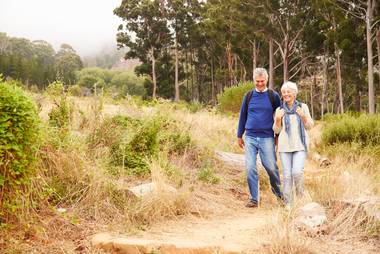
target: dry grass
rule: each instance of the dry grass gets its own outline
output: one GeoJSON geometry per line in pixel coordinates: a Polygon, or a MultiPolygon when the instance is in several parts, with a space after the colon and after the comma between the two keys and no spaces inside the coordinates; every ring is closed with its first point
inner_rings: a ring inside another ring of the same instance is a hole
{"type": "Polygon", "coordinates": [[[217,114],[213,112],[204,111],[200,111],[195,114],[185,111],[175,110],[169,113],[177,119],[186,123],[191,126],[189,132],[193,140],[200,146],[218,150],[227,151],[233,151],[243,153],[237,146],[236,137],[237,119],[232,117],[224,116],[217,114]]]}
{"type": "Polygon", "coordinates": [[[290,253],[295,254],[309,254],[318,253],[316,243],[313,239],[308,237],[297,229],[292,220],[292,217],[279,211],[272,221],[273,225],[270,225],[270,229],[267,233],[270,235],[269,244],[265,246],[263,252],[267,254],[286,254],[290,253]]]}
{"type": "MultiPolygon", "coordinates": [[[[69,135],[64,142],[58,141],[58,146],[52,144],[45,146],[38,178],[34,182],[33,188],[40,195],[39,200],[43,200],[33,211],[35,220],[25,228],[7,231],[20,233],[0,242],[0,247],[8,247],[10,253],[23,253],[18,246],[24,246],[28,253],[69,253],[77,251],[84,253],[101,253],[89,245],[87,237],[99,231],[110,230],[123,232],[149,228],[152,224],[170,219],[178,220],[191,214],[204,217],[234,213],[248,198],[244,172],[240,172],[217,161],[213,156],[212,150],[243,152],[236,146],[236,129],[237,119],[202,110],[195,114],[165,105],[159,105],[155,107],[140,107],[127,100],[112,105],[101,100],[89,98],[75,100],[74,114],[71,129],[76,131],[76,135],[69,135]],[[160,115],[176,121],[178,126],[191,126],[180,131],[189,132],[198,150],[190,149],[181,154],[169,154],[165,151],[160,151],[158,157],[150,161],[151,176],[142,177],[131,176],[121,173],[116,176],[110,175],[104,163],[108,151],[104,145],[89,147],[85,141],[87,136],[100,126],[106,116],[112,116],[117,114],[127,115],[136,118],[143,118],[147,116],[160,115]],[[148,198],[137,199],[125,188],[148,181],[156,182],[158,190],[148,198]],[[207,160],[215,175],[221,179],[220,183],[214,185],[197,180],[197,172],[207,160]],[[177,187],[177,193],[169,192],[163,187],[167,184],[177,187]],[[58,207],[66,208],[68,212],[61,214],[56,212],[58,207]],[[57,186],[62,185],[62,192],[57,192],[57,186]],[[122,185],[116,184],[122,180],[122,185]]],[[[361,154],[344,153],[340,150],[338,156],[331,158],[334,164],[321,173],[306,181],[306,187],[314,201],[318,201],[327,208],[328,220],[323,234],[311,238],[296,229],[293,224],[293,217],[279,208],[270,191],[268,181],[262,181],[261,196],[268,209],[278,209],[278,215],[269,222],[267,234],[271,236],[270,244],[264,246],[263,253],[331,253],[349,245],[351,240],[359,250],[365,250],[371,245],[368,240],[376,226],[359,207],[346,205],[338,200],[357,198],[377,192],[379,187],[372,180],[379,176],[375,159],[361,154]]],[[[319,130],[311,137],[318,136],[312,141],[318,144],[319,130]]],[[[267,179],[266,172],[261,172],[260,179],[267,179]]],[[[47,110],[43,107],[41,114],[47,114],[47,110]]],[[[35,193],[29,196],[35,199],[35,193]]]]}
{"type": "Polygon", "coordinates": [[[136,225],[139,226],[143,225],[148,226],[156,222],[169,218],[174,219],[179,216],[187,214],[194,210],[194,205],[191,200],[189,191],[185,188],[179,189],[174,192],[168,189],[166,186],[171,186],[163,170],[160,166],[160,161],[153,161],[150,163],[151,173],[151,181],[155,184],[156,188],[154,192],[139,200],[131,207],[127,209],[125,216],[129,221],[130,226],[136,225]]]}

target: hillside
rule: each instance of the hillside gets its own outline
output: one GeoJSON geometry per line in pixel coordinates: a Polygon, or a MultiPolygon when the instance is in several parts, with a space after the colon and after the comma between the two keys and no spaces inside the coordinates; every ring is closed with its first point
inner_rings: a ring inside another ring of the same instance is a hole
{"type": "MultiPolygon", "coordinates": [[[[71,109],[69,126],[54,132],[45,133],[44,155],[39,166],[37,188],[43,188],[49,198],[30,214],[34,220],[19,228],[10,228],[1,233],[0,247],[7,253],[122,253],[116,243],[110,243],[107,252],[91,244],[95,235],[102,233],[104,237],[119,240],[125,243],[133,239],[147,244],[171,246],[167,253],[187,253],[199,251],[203,253],[225,252],[286,253],[377,253],[380,246],[378,228],[360,207],[341,202],[349,197],[353,199],[374,196],[375,185],[370,176],[360,170],[364,162],[360,160],[349,165],[341,162],[347,160],[344,154],[329,158],[332,163],[327,166],[320,165],[310,157],[305,168],[305,182],[308,195],[289,212],[278,204],[270,191],[267,176],[261,169],[261,203],[258,209],[244,208],[248,196],[244,169],[237,164],[221,161],[215,151],[242,153],[235,142],[236,117],[221,115],[211,108],[193,110],[189,105],[160,100],[156,102],[148,103],[132,99],[116,101],[106,98],[86,98],[68,97],[66,103],[71,109]],[[295,222],[300,207],[312,201],[320,203],[326,209],[327,221],[313,234],[297,229],[295,222]],[[115,162],[119,151],[115,148],[130,149],[134,145],[149,144],[149,135],[157,135],[158,142],[152,156],[143,158],[137,168],[128,164],[131,156],[136,164],[136,149],[133,154],[123,153],[121,166],[115,162]],[[130,191],[131,187],[154,181],[159,187],[152,194],[141,198],[136,198],[130,191]],[[166,185],[173,187],[176,191],[167,191],[166,185]],[[354,186],[360,184],[360,191],[354,186]]],[[[40,118],[47,123],[52,109],[63,106],[58,98],[41,95],[34,95],[35,100],[40,104],[40,118]]],[[[322,124],[318,124],[310,132],[314,144],[311,153],[321,152],[319,146],[322,124]]]]}

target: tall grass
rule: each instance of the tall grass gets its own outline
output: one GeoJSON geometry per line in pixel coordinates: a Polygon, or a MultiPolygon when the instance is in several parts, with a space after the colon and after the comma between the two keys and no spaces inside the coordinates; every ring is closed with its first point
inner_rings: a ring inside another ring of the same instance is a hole
{"type": "MultiPolygon", "coordinates": [[[[333,115],[327,116],[323,124],[322,142],[317,148],[318,151],[324,153],[333,161],[333,165],[329,169],[325,170],[311,181],[306,181],[307,187],[311,192],[313,199],[314,200],[323,204],[328,208],[328,213],[331,220],[327,231],[327,235],[332,238],[339,241],[345,241],[349,238],[361,239],[369,236],[380,235],[380,231],[379,222],[374,221],[372,217],[364,211],[360,200],[366,200],[371,199],[380,194],[380,170],[380,115],[349,114],[333,115]]],[[[373,208],[380,209],[378,205],[373,208]]]]}
{"type": "MultiPolygon", "coordinates": [[[[317,149],[326,153],[329,157],[336,158],[343,165],[350,167],[353,165],[362,173],[367,175],[375,183],[380,181],[380,174],[379,170],[380,164],[380,114],[374,115],[341,114],[343,115],[332,116],[328,116],[324,122],[324,126],[322,136],[322,143],[317,149]]],[[[380,193],[380,187],[376,187],[373,191],[376,193],[380,193]]]]}
{"type": "Polygon", "coordinates": [[[367,115],[363,114],[358,116],[350,114],[345,114],[333,117],[331,116],[327,118],[323,132],[322,139],[323,143],[329,145],[340,143],[357,143],[363,146],[380,146],[380,115],[367,115]]]}

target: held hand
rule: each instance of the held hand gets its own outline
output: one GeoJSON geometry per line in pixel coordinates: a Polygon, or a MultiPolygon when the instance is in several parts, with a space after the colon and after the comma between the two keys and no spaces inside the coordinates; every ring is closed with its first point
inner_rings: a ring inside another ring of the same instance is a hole
{"type": "Polygon", "coordinates": [[[242,138],[238,138],[238,144],[240,148],[244,149],[245,144],[243,139],[242,138]]]}
{"type": "Polygon", "coordinates": [[[284,109],[279,109],[276,115],[276,118],[279,120],[281,120],[285,114],[285,113],[284,109]]]}
{"type": "Polygon", "coordinates": [[[302,118],[305,116],[303,109],[301,107],[297,107],[296,113],[302,118]]]}

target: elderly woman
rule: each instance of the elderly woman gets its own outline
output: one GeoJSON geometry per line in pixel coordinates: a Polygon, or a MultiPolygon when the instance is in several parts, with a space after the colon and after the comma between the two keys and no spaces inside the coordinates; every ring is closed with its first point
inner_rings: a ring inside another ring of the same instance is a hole
{"type": "Polygon", "coordinates": [[[296,100],[298,89],[295,83],[288,81],[283,84],[281,88],[281,92],[283,99],[282,106],[276,109],[273,127],[274,133],[279,134],[278,143],[278,150],[283,170],[284,182],[284,191],[285,205],[289,208],[292,201],[293,185],[294,183],[297,196],[302,197],[304,190],[303,176],[304,166],[308,148],[308,137],[305,130],[310,129],[314,124],[309,112],[309,109],[307,105],[296,100]]]}

